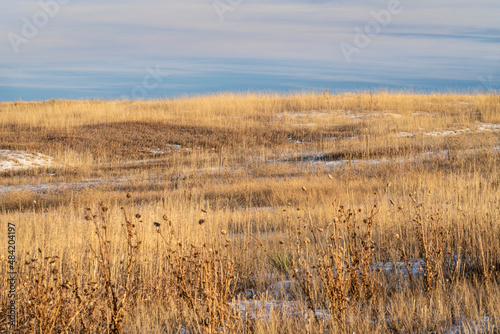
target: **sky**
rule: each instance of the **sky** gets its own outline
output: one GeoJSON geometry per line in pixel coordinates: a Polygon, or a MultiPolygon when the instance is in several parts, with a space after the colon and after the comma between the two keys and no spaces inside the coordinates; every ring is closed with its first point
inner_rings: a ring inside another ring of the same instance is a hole
{"type": "Polygon", "coordinates": [[[278,92],[282,93],[312,91],[348,92],[386,90],[410,90],[418,92],[500,92],[500,0],[366,0],[360,1],[284,0],[161,0],[35,0],[15,0],[0,4],[0,101],[23,101],[57,99],[154,99],[223,92],[278,92]]]}

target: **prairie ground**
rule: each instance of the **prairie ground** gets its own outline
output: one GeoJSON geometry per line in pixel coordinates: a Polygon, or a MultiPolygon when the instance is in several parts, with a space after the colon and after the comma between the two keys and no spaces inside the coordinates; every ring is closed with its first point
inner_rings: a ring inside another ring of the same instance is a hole
{"type": "Polygon", "coordinates": [[[500,331],[500,171],[500,98],[497,94],[481,95],[386,93],[362,94],[226,94],[157,101],[64,101],[0,103],[0,203],[2,279],[0,283],[0,325],[6,328],[8,320],[8,222],[16,226],[17,328],[20,332],[159,333],[238,332],[258,333],[335,332],[408,333],[412,332],[469,333],[500,331]]]}

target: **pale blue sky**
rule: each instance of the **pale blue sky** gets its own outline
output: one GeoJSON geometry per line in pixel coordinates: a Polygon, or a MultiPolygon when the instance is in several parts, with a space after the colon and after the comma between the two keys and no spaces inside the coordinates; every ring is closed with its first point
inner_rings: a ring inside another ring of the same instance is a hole
{"type": "Polygon", "coordinates": [[[461,0],[432,1],[428,0],[302,1],[198,0],[172,1],[108,1],[46,0],[36,1],[16,0],[3,5],[0,12],[0,101],[48,99],[55,98],[156,98],[225,91],[281,91],[323,90],[327,85],[331,91],[352,91],[385,88],[424,91],[477,91],[500,90],[500,2],[496,0],[465,1],[461,0]]]}

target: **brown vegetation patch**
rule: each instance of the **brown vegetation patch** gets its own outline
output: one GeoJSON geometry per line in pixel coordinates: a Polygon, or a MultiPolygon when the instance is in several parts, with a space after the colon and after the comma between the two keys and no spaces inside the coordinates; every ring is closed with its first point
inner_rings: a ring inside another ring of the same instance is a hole
{"type": "Polygon", "coordinates": [[[202,126],[177,125],[164,123],[140,122],[121,122],[123,123],[100,124],[77,127],[68,130],[5,126],[0,133],[0,141],[2,149],[25,150],[50,153],[67,150],[72,150],[78,152],[90,152],[96,158],[112,159],[119,158],[129,158],[138,159],[184,149],[210,149],[219,150],[223,149],[252,148],[260,146],[266,147],[286,144],[291,140],[314,141],[319,140],[325,134],[308,129],[279,130],[275,129],[257,128],[233,129],[202,126]],[[154,153],[154,150],[163,153],[154,153]]]}

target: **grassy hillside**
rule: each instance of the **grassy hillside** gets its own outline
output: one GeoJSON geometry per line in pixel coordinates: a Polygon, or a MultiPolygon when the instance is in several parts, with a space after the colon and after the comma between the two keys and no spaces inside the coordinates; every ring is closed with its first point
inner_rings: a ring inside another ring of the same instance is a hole
{"type": "MultiPolygon", "coordinates": [[[[496,95],[423,95],[379,92],[375,94],[219,95],[146,102],[60,101],[0,103],[0,245],[7,245],[8,222],[16,224],[16,265],[18,269],[18,319],[20,332],[122,332],[126,333],[231,332],[274,333],[317,332],[494,332],[500,329],[500,170],[500,97],[496,95]]],[[[0,310],[9,303],[6,271],[2,270],[0,285],[0,310]]],[[[1,267],[7,268],[7,251],[2,252],[1,267]]],[[[0,314],[0,324],[6,325],[6,311],[0,314]]]]}

